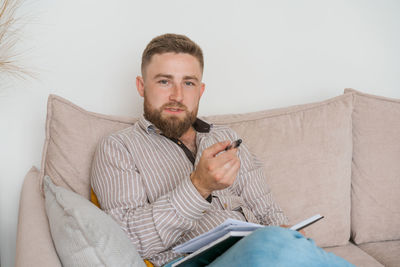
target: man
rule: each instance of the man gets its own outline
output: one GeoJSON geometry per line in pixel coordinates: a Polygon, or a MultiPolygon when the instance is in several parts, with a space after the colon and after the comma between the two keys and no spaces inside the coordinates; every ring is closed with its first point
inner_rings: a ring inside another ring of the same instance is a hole
{"type": "MultiPolygon", "coordinates": [[[[144,99],[144,114],[135,125],[112,135],[102,140],[95,155],[92,171],[92,187],[98,197],[102,209],[113,217],[127,234],[141,256],[159,267],[181,256],[172,252],[172,247],[189,240],[215,227],[230,218],[272,226],[287,225],[287,219],[280,208],[273,200],[265,179],[260,162],[251,154],[245,145],[225,151],[231,142],[238,139],[237,134],[229,128],[211,125],[197,118],[198,105],[205,88],[202,78],[204,64],[202,51],[198,45],[184,35],[166,34],[154,38],[147,46],[143,53],[141,70],[143,75],[136,78],[137,91],[144,99]]],[[[277,234],[286,242],[285,234],[293,239],[306,240],[301,234],[288,233],[286,229],[275,227],[263,232],[269,231],[268,238],[277,234]]],[[[216,260],[219,266],[232,265],[232,257],[235,253],[226,253],[216,260]]],[[[262,238],[266,233],[254,235],[253,239],[262,238]]],[[[263,254],[261,261],[269,260],[268,256],[263,254]]],[[[312,250],[322,254],[312,243],[312,250]]],[[[244,238],[240,244],[248,247],[244,238]]]]}

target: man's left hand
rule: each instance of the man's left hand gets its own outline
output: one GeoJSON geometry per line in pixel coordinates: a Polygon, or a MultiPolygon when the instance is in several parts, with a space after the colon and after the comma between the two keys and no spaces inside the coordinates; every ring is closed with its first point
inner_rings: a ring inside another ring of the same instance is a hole
{"type": "MultiPolygon", "coordinates": [[[[304,229],[299,230],[301,231],[297,231],[299,232],[305,237],[306,237],[306,233],[305,233],[304,229]]],[[[292,226],[290,225],[280,225],[280,227],[286,228],[290,228],[292,226]]]]}

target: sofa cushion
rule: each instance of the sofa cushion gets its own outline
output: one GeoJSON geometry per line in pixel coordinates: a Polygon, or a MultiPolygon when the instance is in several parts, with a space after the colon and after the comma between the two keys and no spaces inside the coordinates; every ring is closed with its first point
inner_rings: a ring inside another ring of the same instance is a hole
{"type": "Polygon", "coordinates": [[[50,176],[55,184],[65,187],[89,199],[90,197],[90,183],[89,179],[91,162],[98,142],[101,138],[111,133],[127,127],[134,123],[137,119],[112,116],[107,116],[87,111],[59,96],[50,95],[48,99],[46,127],[46,138],[42,156],[41,177],[41,182],[46,174],[50,176]]]}
{"type": "Polygon", "coordinates": [[[43,266],[62,267],[52,241],[49,225],[45,212],[44,199],[40,192],[39,183],[39,171],[34,166],[26,175],[23,184],[20,196],[17,237],[16,246],[15,267],[36,266],[43,266]]]}
{"type": "Polygon", "coordinates": [[[385,266],[388,267],[398,267],[400,264],[400,239],[395,241],[390,241],[376,242],[360,244],[359,247],[367,253],[372,256],[385,266]]]}
{"type": "Polygon", "coordinates": [[[400,123],[400,100],[391,99],[362,93],[351,90],[346,90],[347,93],[354,93],[353,134],[352,192],[352,237],[357,244],[371,242],[400,239],[400,123]]]}
{"type": "Polygon", "coordinates": [[[333,247],[324,248],[325,251],[333,253],[336,255],[345,259],[351,263],[356,266],[365,267],[382,267],[384,266],[373,257],[362,250],[355,245],[351,243],[348,244],[348,245],[333,247]]]}
{"type": "Polygon", "coordinates": [[[212,116],[205,118],[215,123],[227,125],[237,131],[251,151],[257,155],[263,162],[267,178],[267,182],[270,186],[275,199],[288,216],[292,225],[316,214],[325,215],[324,219],[306,229],[307,235],[314,239],[319,246],[334,246],[347,244],[350,236],[350,188],[352,145],[351,115],[353,98],[351,94],[347,94],[317,103],[303,105],[273,110],[244,114],[212,116]]]}
{"type": "Polygon", "coordinates": [[[140,257],[135,248],[127,236],[116,222],[109,216],[83,197],[71,191],[53,184],[50,178],[47,175],[44,180],[45,204],[51,232],[56,249],[63,266],[146,266],[140,257]]]}

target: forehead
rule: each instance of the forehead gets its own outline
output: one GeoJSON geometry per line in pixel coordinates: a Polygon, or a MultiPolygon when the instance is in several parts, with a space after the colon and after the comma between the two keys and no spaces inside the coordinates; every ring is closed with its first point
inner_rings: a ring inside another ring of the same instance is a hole
{"type": "Polygon", "coordinates": [[[202,74],[200,63],[197,58],[189,54],[183,53],[165,53],[161,54],[157,54],[153,55],[148,65],[145,70],[147,75],[154,76],[161,73],[175,75],[195,75],[200,78],[202,74]]]}

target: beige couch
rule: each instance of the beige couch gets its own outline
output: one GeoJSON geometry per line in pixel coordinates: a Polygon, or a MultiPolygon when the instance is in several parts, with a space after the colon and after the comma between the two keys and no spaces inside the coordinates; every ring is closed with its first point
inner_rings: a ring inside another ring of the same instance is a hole
{"type": "MultiPolygon", "coordinates": [[[[292,224],[318,213],[326,216],[323,220],[306,229],[307,235],[315,240],[317,244],[359,266],[400,266],[400,101],[361,93],[347,88],[345,94],[322,102],[245,114],[209,116],[204,119],[217,124],[229,125],[243,137],[244,143],[263,161],[268,182],[276,200],[286,212],[292,224]]],[[[52,95],[49,97],[46,129],[46,139],[40,171],[33,167],[27,175],[21,193],[17,239],[16,266],[61,266],[49,229],[42,191],[42,182],[45,174],[50,176],[55,183],[78,193],[86,198],[90,197],[89,177],[91,161],[96,145],[100,138],[113,132],[130,126],[136,119],[109,116],[88,112],[60,97],[52,95]]]]}

